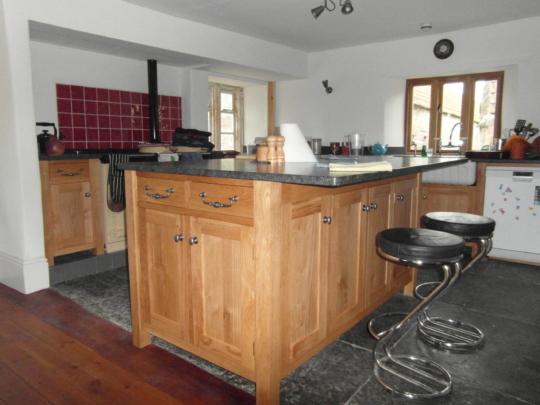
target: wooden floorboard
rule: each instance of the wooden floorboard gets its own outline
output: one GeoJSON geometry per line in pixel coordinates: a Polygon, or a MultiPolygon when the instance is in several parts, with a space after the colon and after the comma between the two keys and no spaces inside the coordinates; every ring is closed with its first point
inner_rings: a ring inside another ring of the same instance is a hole
{"type": "Polygon", "coordinates": [[[131,344],[131,333],[88,312],[72,301],[51,290],[25,295],[0,284],[0,403],[13,404],[88,404],[215,405],[254,405],[254,397],[230,385],[172,354],[153,345],[140,349],[131,344]]]}

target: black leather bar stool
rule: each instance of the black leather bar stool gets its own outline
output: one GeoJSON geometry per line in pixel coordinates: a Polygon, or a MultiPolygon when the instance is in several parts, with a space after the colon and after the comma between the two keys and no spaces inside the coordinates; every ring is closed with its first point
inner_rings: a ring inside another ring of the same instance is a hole
{"type": "MultiPolygon", "coordinates": [[[[495,221],[490,218],[466,213],[444,212],[433,212],[425,215],[424,224],[426,228],[449,233],[461,237],[466,241],[474,241],[479,243],[480,248],[477,254],[458,275],[459,276],[488,254],[492,246],[492,235],[495,228],[495,221]]],[[[419,318],[419,331],[426,342],[449,349],[465,349],[478,347],[484,342],[484,335],[478,328],[465,322],[442,318],[431,318],[426,314],[419,318]]],[[[436,285],[440,282],[429,282],[418,285],[413,292],[418,299],[425,299],[425,295],[421,293],[421,289],[425,291],[425,287],[436,285]]]]}
{"type": "Polygon", "coordinates": [[[440,265],[444,273],[444,280],[434,289],[410,312],[400,321],[394,325],[388,330],[378,335],[379,340],[373,349],[374,363],[374,375],[383,386],[397,394],[410,398],[420,398],[441,396],[451,392],[452,379],[449,373],[441,366],[431,360],[413,355],[391,353],[395,346],[407,331],[409,325],[417,314],[426,313],[432,303],[456,281],[460,273],[460,262],[465,245],[463,238],[448,233],[426,229],[404,228],[394,228],[380,232],[376,238],[378,253],[384,258],[390,261],[417,267],[421,269],[424,265],[440,265]]]}

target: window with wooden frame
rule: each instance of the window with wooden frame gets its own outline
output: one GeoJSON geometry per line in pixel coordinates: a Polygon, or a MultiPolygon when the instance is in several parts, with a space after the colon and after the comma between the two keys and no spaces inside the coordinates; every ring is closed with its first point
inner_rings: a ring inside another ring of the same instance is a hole
{"type": "Polygon", "coordinates": [[[243,88],[239,87],[216,83],[210,83],[209,112],[209,127],[212,134],[211,141],[215,146],[215,150],[231,150],[242,151],[244,131],[244,105],[243,88]]]}
{"type": "Polygon", "coordinates": [[[467,150],[480,150],[488,148],[493,142],[493,138],[500,138],[501,128],[501,115],[502,95],[504,72],[490,72],[455,76],[414,79],[407,80],[406,89],[405,142],[407,152],[421,151],[423,146],[443,155],[452,155],[463,154],[467,150]]]}

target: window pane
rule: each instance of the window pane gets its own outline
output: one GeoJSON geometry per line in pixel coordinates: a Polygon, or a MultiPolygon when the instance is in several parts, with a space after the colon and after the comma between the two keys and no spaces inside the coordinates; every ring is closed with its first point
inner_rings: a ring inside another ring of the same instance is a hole
{"type": "Polygon", "coordinates": [[[483,81],[478,80],[475,85],[474,100],[475,103],[474,108],[473,137],[472,150],[480,150],[484,147],[489,147],[492,143],[494,136],[496,106],[497,84],[497,80],[483,81]]]}
{"type": "Polygon", "coordinates": [[[230,113],[221,113],[221,131],[224,132],[234,132],[234,114],[230,113]]]}
{"type": "Polygon", "coordinates": [[[233,109],[233,94],[227,93],[223,93],[222,91],[221,96],[221,109],[223,110],[227,110],[232,111],[233,109]]]}
{"type": "Polygon", "coordinates": [[[422,86],[415,86],[413,89],[413,110],[411,120],[411,144],[408,148],[413,149],[412,143],[416,143],[416,149],[420,150],[425,143],[427,147],[429,138],[430,113],[431,95],[431,85],[426,85],[422,86]]]}
{"type": "Polygon", "coordinates": [[[462,127],[456,124],[461,123],[462,101],[464,86],[464,82],[459,82],[455,83],[447,83],[443,85],[441,123],[441,139],[443,147],[443,151],[454,151],[459,149],[459,146],[462,141],[460,140],[462,127]],[[452,135],[452,139],[450,139],[451,133],[452,135]]]}
{"type": "Polygon", "coordinates": [[[234,141],[234,135],[232,134],[221,134],[221,150],[235,150],[234,141]]]}

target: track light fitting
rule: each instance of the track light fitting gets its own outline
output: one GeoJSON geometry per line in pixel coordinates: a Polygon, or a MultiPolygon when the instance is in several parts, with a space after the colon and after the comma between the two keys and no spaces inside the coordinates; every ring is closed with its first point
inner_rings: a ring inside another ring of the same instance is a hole
{"type": "MultiPolygon", "coordinates": [[[[324,5],[315,8],[311,10],[312,16],[316,19],[320,16],[325,9],[329,11],[335,11],[336,5],[333,0],[325,0],[324,5]],[[332,4],[333,8],[329,8],[328,3],[329,2],[332,4]]],[[[340,0],[340,4],[341,10],[344,15],[348,15],[352,13],[354,9],[352,5],[351,0],[340,0]]]]}
{"type": "Polygon", "coordinates": [[[327,94],[333,93],[331,92],[333,91],[332,87],[329,87],[328,84],[328,80],[323,80],[322,83],[324,87],[327,94]]]}

